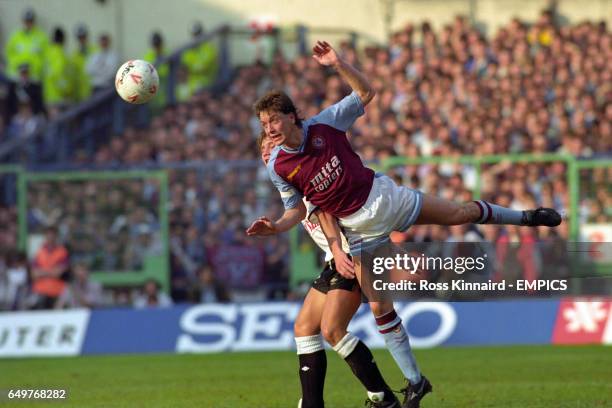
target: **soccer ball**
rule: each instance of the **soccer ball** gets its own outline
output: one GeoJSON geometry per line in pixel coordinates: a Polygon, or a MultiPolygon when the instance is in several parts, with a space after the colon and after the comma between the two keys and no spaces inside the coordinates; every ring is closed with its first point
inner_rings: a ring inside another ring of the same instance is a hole
{"type": "Polygon", "coordinates": [[[129,60],[122,65],[117,72],[115,80],[115,84],[116,90],[120,97],[127,102],[133,104],[142,104],[147,102],[153,98],[157,91],[159,86],[159,76],[154,66],[149,62],[142,60],[129,60]]]}

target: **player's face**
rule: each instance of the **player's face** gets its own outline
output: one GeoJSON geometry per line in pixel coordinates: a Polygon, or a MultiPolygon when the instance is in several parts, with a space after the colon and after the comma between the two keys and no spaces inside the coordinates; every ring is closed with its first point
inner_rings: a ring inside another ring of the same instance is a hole
{"type": "Polygon", "coordinates": [[[270,157],[271,152],[274,146],[274,143],[269,139],[271,138],[267,137],[263,140],[261,147],[261,158],[263,162],[267,165],[270,157]]]}
{"type": "Polygon", "coordinates": [[[269,112],[265,111],[260,113],[259,116],[261,124],[267,135],[268,139],[272,141],[275,146],[284,144],[291,132],[294,127],[295,129],[295,119],[293,114],[285,114],[278,112],[271,111],[269,112]]]}

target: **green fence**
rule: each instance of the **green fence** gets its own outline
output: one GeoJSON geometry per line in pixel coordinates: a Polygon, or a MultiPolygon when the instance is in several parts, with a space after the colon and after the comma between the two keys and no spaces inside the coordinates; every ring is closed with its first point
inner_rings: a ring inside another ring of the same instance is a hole
{"type": "Polygon", "coordinates": [[[99,254],[98,258],[91,257],[86,260],[92,267],[92,278],[107,286],[138,286],[148,279],[157,280],[165,291],[169,291],[169,240],[167,204],[169,200],[168,193],[168,178],[165,171],[117,171],[81,172],[28,172],[20,171],[18,179],[19,236],[19,248],[27,251],[31,238],[41,234],[43,226],[32,226],[28,219],[29,211],[37,205],[44,206],[41,202],[48,203],[53,199],[52,205],[61,209],[72,217],[72,226],[79,232],[77,236],[72,235],[74,245],[89,245],[90,253],[99,254]],[[118,202],[124,201],[132,205],[121,204],[120,210],[131,211],[135,218],[153,214],[155,228],[149,228],[145,221],[139,224],[140,230],[133,231],[132,235],[140,234],[123,241],[120,238],[130,232],[123,232],[131,226],[122,217],[127,218],[128,214],[113,213],[113,204],[108,204],[106,209],[97,207],[97,203],[106,200],[118,202]],[[156,203],[148,203],[143,199],[139,202],[133,199],[146,185],[151,191],[156,203]],[[103,268],[111,261],[98,259],[104,255],[108,256],[107,247],[117,249],[117,257],[113,261],[116,266],[109,270],[103,268]],[[126,243],[137,240],[138,248],[145,250],[138,254],[125,247],[126,243]],[[119,232],[111,237],[105,235],[113,218],[119,232]],[[80,227],[88,224],[83,219],[89,217],[96,217],[96,222],[90,225],[87,231],[80,227]],[[75,192],[82,198],[82,204],[71,199],[70,192],[75,192]],[[78,208],[71,212],[69,208],[78,208]]]}

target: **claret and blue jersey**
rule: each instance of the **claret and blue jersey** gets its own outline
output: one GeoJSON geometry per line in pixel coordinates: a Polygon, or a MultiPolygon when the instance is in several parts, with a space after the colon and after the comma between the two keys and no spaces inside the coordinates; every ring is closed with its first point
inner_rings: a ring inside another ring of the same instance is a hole
{"type": "Polygon", "coordinates": [[[280,145],[272,151],[267,167],[271,179],[279,191],[286,209],[294,208],[299,204],[303,197],[322,210],[339,218],[348,216],[362,207],[366,201],[372,187],[375,172],[363,165],[360,158],[353,150],[346,136],[346,132],[359,116],[364,115],[364,108],[360,98],[353,92],[337,103],[327,108],[317,115],[304,121],[302,125],[303,133],[303,143],[295,150],[280,145]]]}

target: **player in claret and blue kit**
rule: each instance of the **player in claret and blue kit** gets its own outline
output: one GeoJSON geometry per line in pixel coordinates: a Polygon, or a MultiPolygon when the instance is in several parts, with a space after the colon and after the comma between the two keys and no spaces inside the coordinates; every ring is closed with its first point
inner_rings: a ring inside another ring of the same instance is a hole
{"type": "MultiPolygon", "coordinates": [[[[337,220],[348,240],[354,264],[343,251],[337,234],[328,238],[338,272],[347,277],[356,276],[361,284],[361,251],[374,249],[389,241],[389,234],[394,231],[404,231],[414,224],[456,225],[470,223],[509,224],[523,226],[558,226],[562,218],[554,209],[544,208],[522,211],[517,211],[480,200],[466,203],[458,203],[446,200],[403,186],[397,186],[392,179],[365,167],[349,143],[346,133],[357,118],[364,114],[364,109],[374,96],[374,91],[364,76],[351,65],[341,59],[327,42],[318,42],[313,49],[315,58],[320,64],[333,67],[354,91],[340,101],[313,117],[305,120],[299,117],[293,101],[283,92],[271,91],[257,101],[254,108],[264,130],[277,147],[272,151],[267,167],[271,179],[279,191],[285,207],[283,216],[275,221],[262,218],[255,221],[246,232],[250,235],[267,235],[286,231],[302,220],[306,214],[302,196],[322,211],[318,216],[326,234],[337,220]]],[[[406,395],[410,398],[404,406],[418,407],[419,401],[430,389],[427,379],[419,376],[418,382],[410,382],[406,395]]],[[[393,311],[391,302],[378,302],[379,309],[370,304],[377,321],[393,311]]]]}

